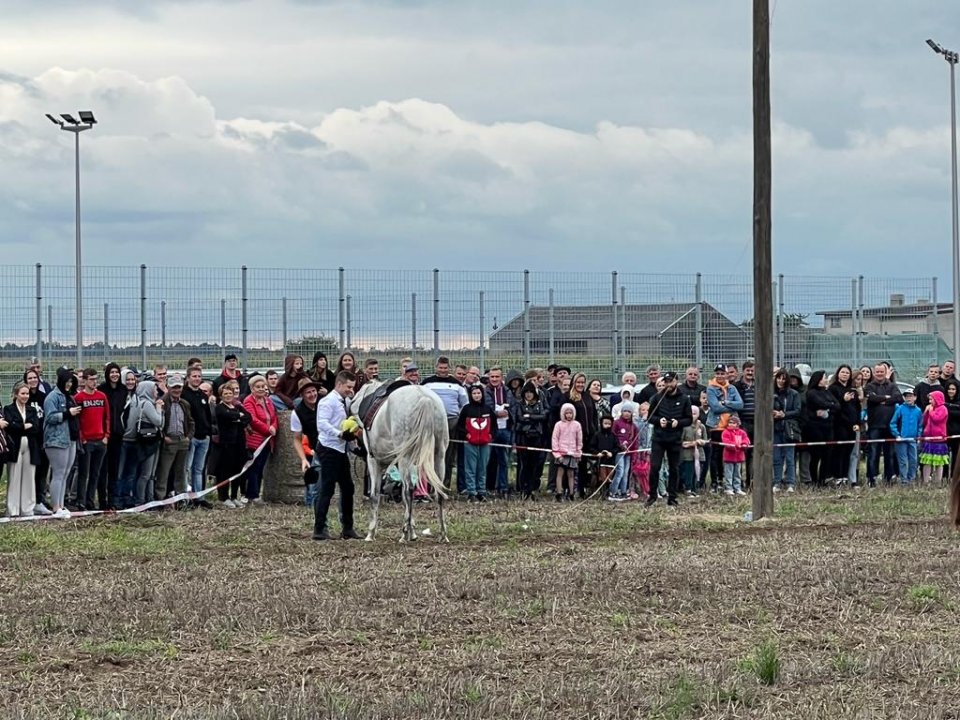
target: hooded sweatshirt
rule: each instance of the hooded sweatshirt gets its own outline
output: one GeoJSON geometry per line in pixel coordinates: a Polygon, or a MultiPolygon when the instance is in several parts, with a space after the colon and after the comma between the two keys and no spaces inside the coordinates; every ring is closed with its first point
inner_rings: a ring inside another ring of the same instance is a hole
{"type": "Polygon", "coordinates": [[[492,410],[486,403],[484,395],[481,391],[479,400],[475,400],[473,391],[477,388],[483,389],[481,385],[474,385],[467,390],[469,403],[462,408],[458,417],[457,426],[461,434],[470,445],[479,446],[487,445],[492,441],[495,419],[492,410]]]}
{"type": "Polygon", "coordinates": [[[948,410],[945,404],[943,393],[939,390],[934,390],[929,393],[929,400],[933,405],[923,412],[923,433],[924,437],[944,437],[948,434],[947,430],[948,410]]]}
{"type": "Polygon", "coordinates": [[[295,405],[295,399],[297,395],[297,388],[300,380],[307,377],[307,375],[303,368],[303,358],[295,354],[289,354],[285,357],[284,364],[284,372],[279,378],[275,391],[275,395],[280,399],[287,408],[292,409],[295,405]],[[301,362],[301,370],[294,370],[294,363],[298,358],[301,362]]]}
{"type": "Polygon", "coordinates": [[[111,362],[105,366],[104,373],[107,379],[97,387],[106,395],[110,414],[110,434],[118,438],[122,436],[124,430],[122,422],[122,414],[128,399],[128,391],[125,385],[125,374],[116,363],[111,362]],[[110,385],[109,376],[112,369],[117,369],[120,373],[120,379],[115,387],[110,385]]]}
{"type": "Polygon", "coordinates": [[[892,435],[897,438],[916,438],[920,436],[923,423],[923,414],[920,408],[913,404],[902,403],[896,407],[889,425],[892,435]]]}
{"type": "Polygon", "coordinates": [[[156,407],[157,390],[156,383],[148,380],[139,383],[136,389],[134,397],[126,412],[125,429],[123,435],[123,441],[133,443],[138,441],[138,426],[148,424],[159,429],[163,426],[163,418],[160,411],[156,407]]]}
{"type": "Polygon", "coordinates": [[[572,456],[578,458],[582,455],[583,440],[581,424],[574,419],[570,420],[565,419],[569,411],[575,418],[576,412],[574,405],[570,403],[564,403],[561,408],[560,420],[554,427],[552,438],[552,449],[554,457],[572,456]]]}
{"type": "Polygon", "coordinates": [[[633,419],[629,420],[625,420],[619,416],[614,422],[612,431],[617,441],[618,447],[618,451],[636,451],[640,449],[640,432],[633,419]]]}

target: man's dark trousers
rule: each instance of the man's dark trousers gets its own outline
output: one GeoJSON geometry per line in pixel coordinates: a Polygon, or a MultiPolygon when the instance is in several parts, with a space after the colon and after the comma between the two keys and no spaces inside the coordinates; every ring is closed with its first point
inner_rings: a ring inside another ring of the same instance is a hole
{"type": "Polygon", "coordinates": [[[329,507],[336,487],[340,488],[340,520],[343,533],[353,530],[354,485],[347,454],[320,446],[317,449],[320,467],[319,489],[314,506],[315,512],[315,520],[314,533],[319,533],[326,530],[329,507]]]}

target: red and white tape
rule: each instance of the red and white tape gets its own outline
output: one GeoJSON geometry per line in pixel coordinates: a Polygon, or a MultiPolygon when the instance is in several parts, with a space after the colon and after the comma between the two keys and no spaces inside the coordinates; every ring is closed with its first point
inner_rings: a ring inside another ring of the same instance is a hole
{"type": "Polygon", "coordinates": [[[267,437],[254,452],[253,456],[246,462],[240,472],[210,487],[198,492],[194,491],[188,491],[160,500],[151,501],[134,507],[121,510],[96,510],[71,512],[69,518],[52,515],[37,515],[10,517],[0,517],[0,524],[39,521],[78,519],[99,516],[116,516],[138,514],[157,508],[169,506],[183,501],[200,499],[229,484],[240,477],[247,471],[269,442],[271,438],[267,437]]]}

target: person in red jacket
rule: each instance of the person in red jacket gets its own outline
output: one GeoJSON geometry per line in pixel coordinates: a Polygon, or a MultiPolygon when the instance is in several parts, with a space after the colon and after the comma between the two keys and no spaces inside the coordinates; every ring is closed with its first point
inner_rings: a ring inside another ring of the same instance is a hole
{"type": "Polygon", "coordinates": [[[269,398],[266,379],[261,375],[253,375],[248,379],[250,394],[243,401],[243,408],[252,416],[246,437],[246,446],[251,455],[256,451],[265,440],[270,439],[246,473],[247,480],[245,496],[248,502],[262,503],[260,496],[260,486],[264,468],[273,448],[278,427],[278,419],[275,407],[269,398]]]}
{"type": "Polygon", "coordinates": [[[98,374],[94,368],[83,369],[81,388],[74,399],[81,408],[79,420],[79,435],[80,447],[79,468],[77,479],[77,505],[80,510],[97,508],[95,498],[99,503],[99,510],[106,510],[109,506],[107,495],[107,477],[100,472],[106,457],[111,425],[110,406],[106,394],[97,388],[98,374]]]}

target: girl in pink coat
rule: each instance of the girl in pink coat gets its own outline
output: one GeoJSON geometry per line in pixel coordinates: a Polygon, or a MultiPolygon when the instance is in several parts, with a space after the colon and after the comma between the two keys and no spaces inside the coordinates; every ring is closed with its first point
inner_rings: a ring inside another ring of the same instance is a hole
{"type": "Polygon", "coordinates": [[[554,427],[552,438],[552,453],[555,459],[556,470],[556,499],[559,503],[563,499],[572,500],[574,496],[576,479],[576,471],[582,452],[583,441],[581,424],[575,420],[575,407],[569,403],[564,403],[561,408],[561,419],[554,427]],[[564,477],[567,481],[567,489],[564,489],[564,477]]]}
{"type": "Polygon", "coordinates": [[[947,428],[948,410],[945,405],[944,394],[937,389],[929,394],[927,407],[922,410],[923,438],[939,438],[921,440],[919,456],[923,483],[929,483],[932,475],[937,485],[941,485],[944,467],[949,463],[949,448],[946,440],[942,439],[948,434],[947,428]]]}

